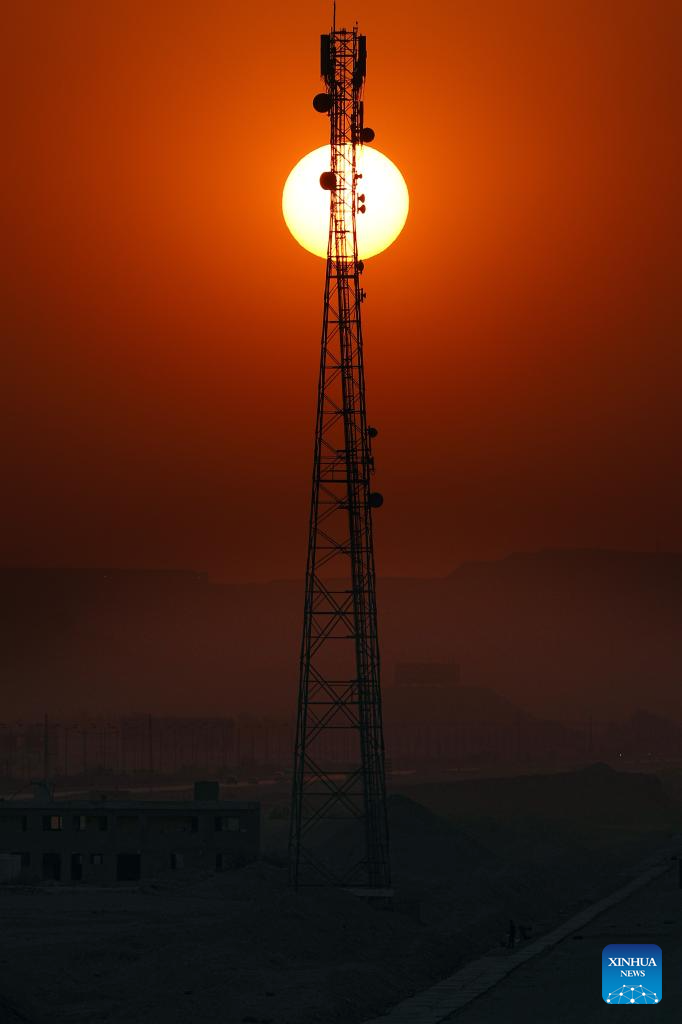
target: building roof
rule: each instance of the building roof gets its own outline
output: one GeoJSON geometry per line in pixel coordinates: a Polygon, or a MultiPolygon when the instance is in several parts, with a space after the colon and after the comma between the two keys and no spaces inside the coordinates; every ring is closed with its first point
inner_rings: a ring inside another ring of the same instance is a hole
{"type": "Polygon", "coordinates": [[[30,799],[17,800],[0,798],[0,810],[40,811],[54,813],[61,811],[91,810],[100,812],[107,811],[170,812],[219,811],[234,811],[257,810],[260,806],[259,801],[213,800],[204,801],[186,800],[178,801],[156,800],[100,800],[82,799],[64,800],[56,799],[51,801],[30,799]]]}

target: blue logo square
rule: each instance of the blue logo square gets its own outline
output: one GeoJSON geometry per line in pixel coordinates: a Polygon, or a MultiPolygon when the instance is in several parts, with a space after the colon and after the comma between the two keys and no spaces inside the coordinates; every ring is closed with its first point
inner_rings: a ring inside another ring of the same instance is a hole
{"type": "Polygon", "coordinates": [[[602,995],[605,1002],[611,1005],[651,1005],[659,1003],[662,997],[662,949],[656,944],[624,944],[618,943],[605,946],[602,953],[602,995]]]}

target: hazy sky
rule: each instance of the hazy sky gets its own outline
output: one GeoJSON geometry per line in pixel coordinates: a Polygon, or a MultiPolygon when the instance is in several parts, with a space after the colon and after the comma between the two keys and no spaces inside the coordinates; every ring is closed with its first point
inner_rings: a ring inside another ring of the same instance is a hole
{"type": "MultiPolygon", "coordinates": [[[[4,7],[2,213],[2,522],[0,565],[198,567],[227,580],[299,576],[304,572],[324,263],[296,246],[281,218],[281,187],[302,154],[328,141],[328,121],[310,106],[318,85],[319,33],[329,28],[330,4],[317,2],[234,4],[219,0],[13,1],[4,7]]],[[[339,3],[339,24],[357,19],[369,39],[365,121],[377,131],[377,146],[401,167],[411,193],[411,218],[394,248],[366,264],[364,319],[369,420],[378,427],[376,486],[387,500],[375,520],[378,570],[383,574],[441,574],[462,560],[541,546],[682,547],[680,269],[680,4],[662,0],[371,2],[339,3]]]]}

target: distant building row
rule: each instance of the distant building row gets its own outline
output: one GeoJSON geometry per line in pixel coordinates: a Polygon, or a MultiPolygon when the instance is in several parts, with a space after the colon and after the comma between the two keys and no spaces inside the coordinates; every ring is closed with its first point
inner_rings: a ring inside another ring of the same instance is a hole
{"type": "Polygon", "coordinates": [[[86,882],[100,884],[135,881],[157,875],[165,871],[189,869],[220,870],[236,867],[257,859],[260,845],[260,806],[257,802],[208,800],[194,801],[8,801],[0,801],[0,880],[20,882],[50,881],[71,883],[86,882]]]}

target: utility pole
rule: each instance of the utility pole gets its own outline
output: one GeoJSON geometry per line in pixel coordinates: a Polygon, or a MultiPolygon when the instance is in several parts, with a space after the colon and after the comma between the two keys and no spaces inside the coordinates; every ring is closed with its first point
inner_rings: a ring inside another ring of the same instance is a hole
{"type": "Polygon", "coordinates": [[[43,742],[43,777],[46,787],[49,783],[49,731],[48,716],[45,712],[44,719],[43,742]]]}

